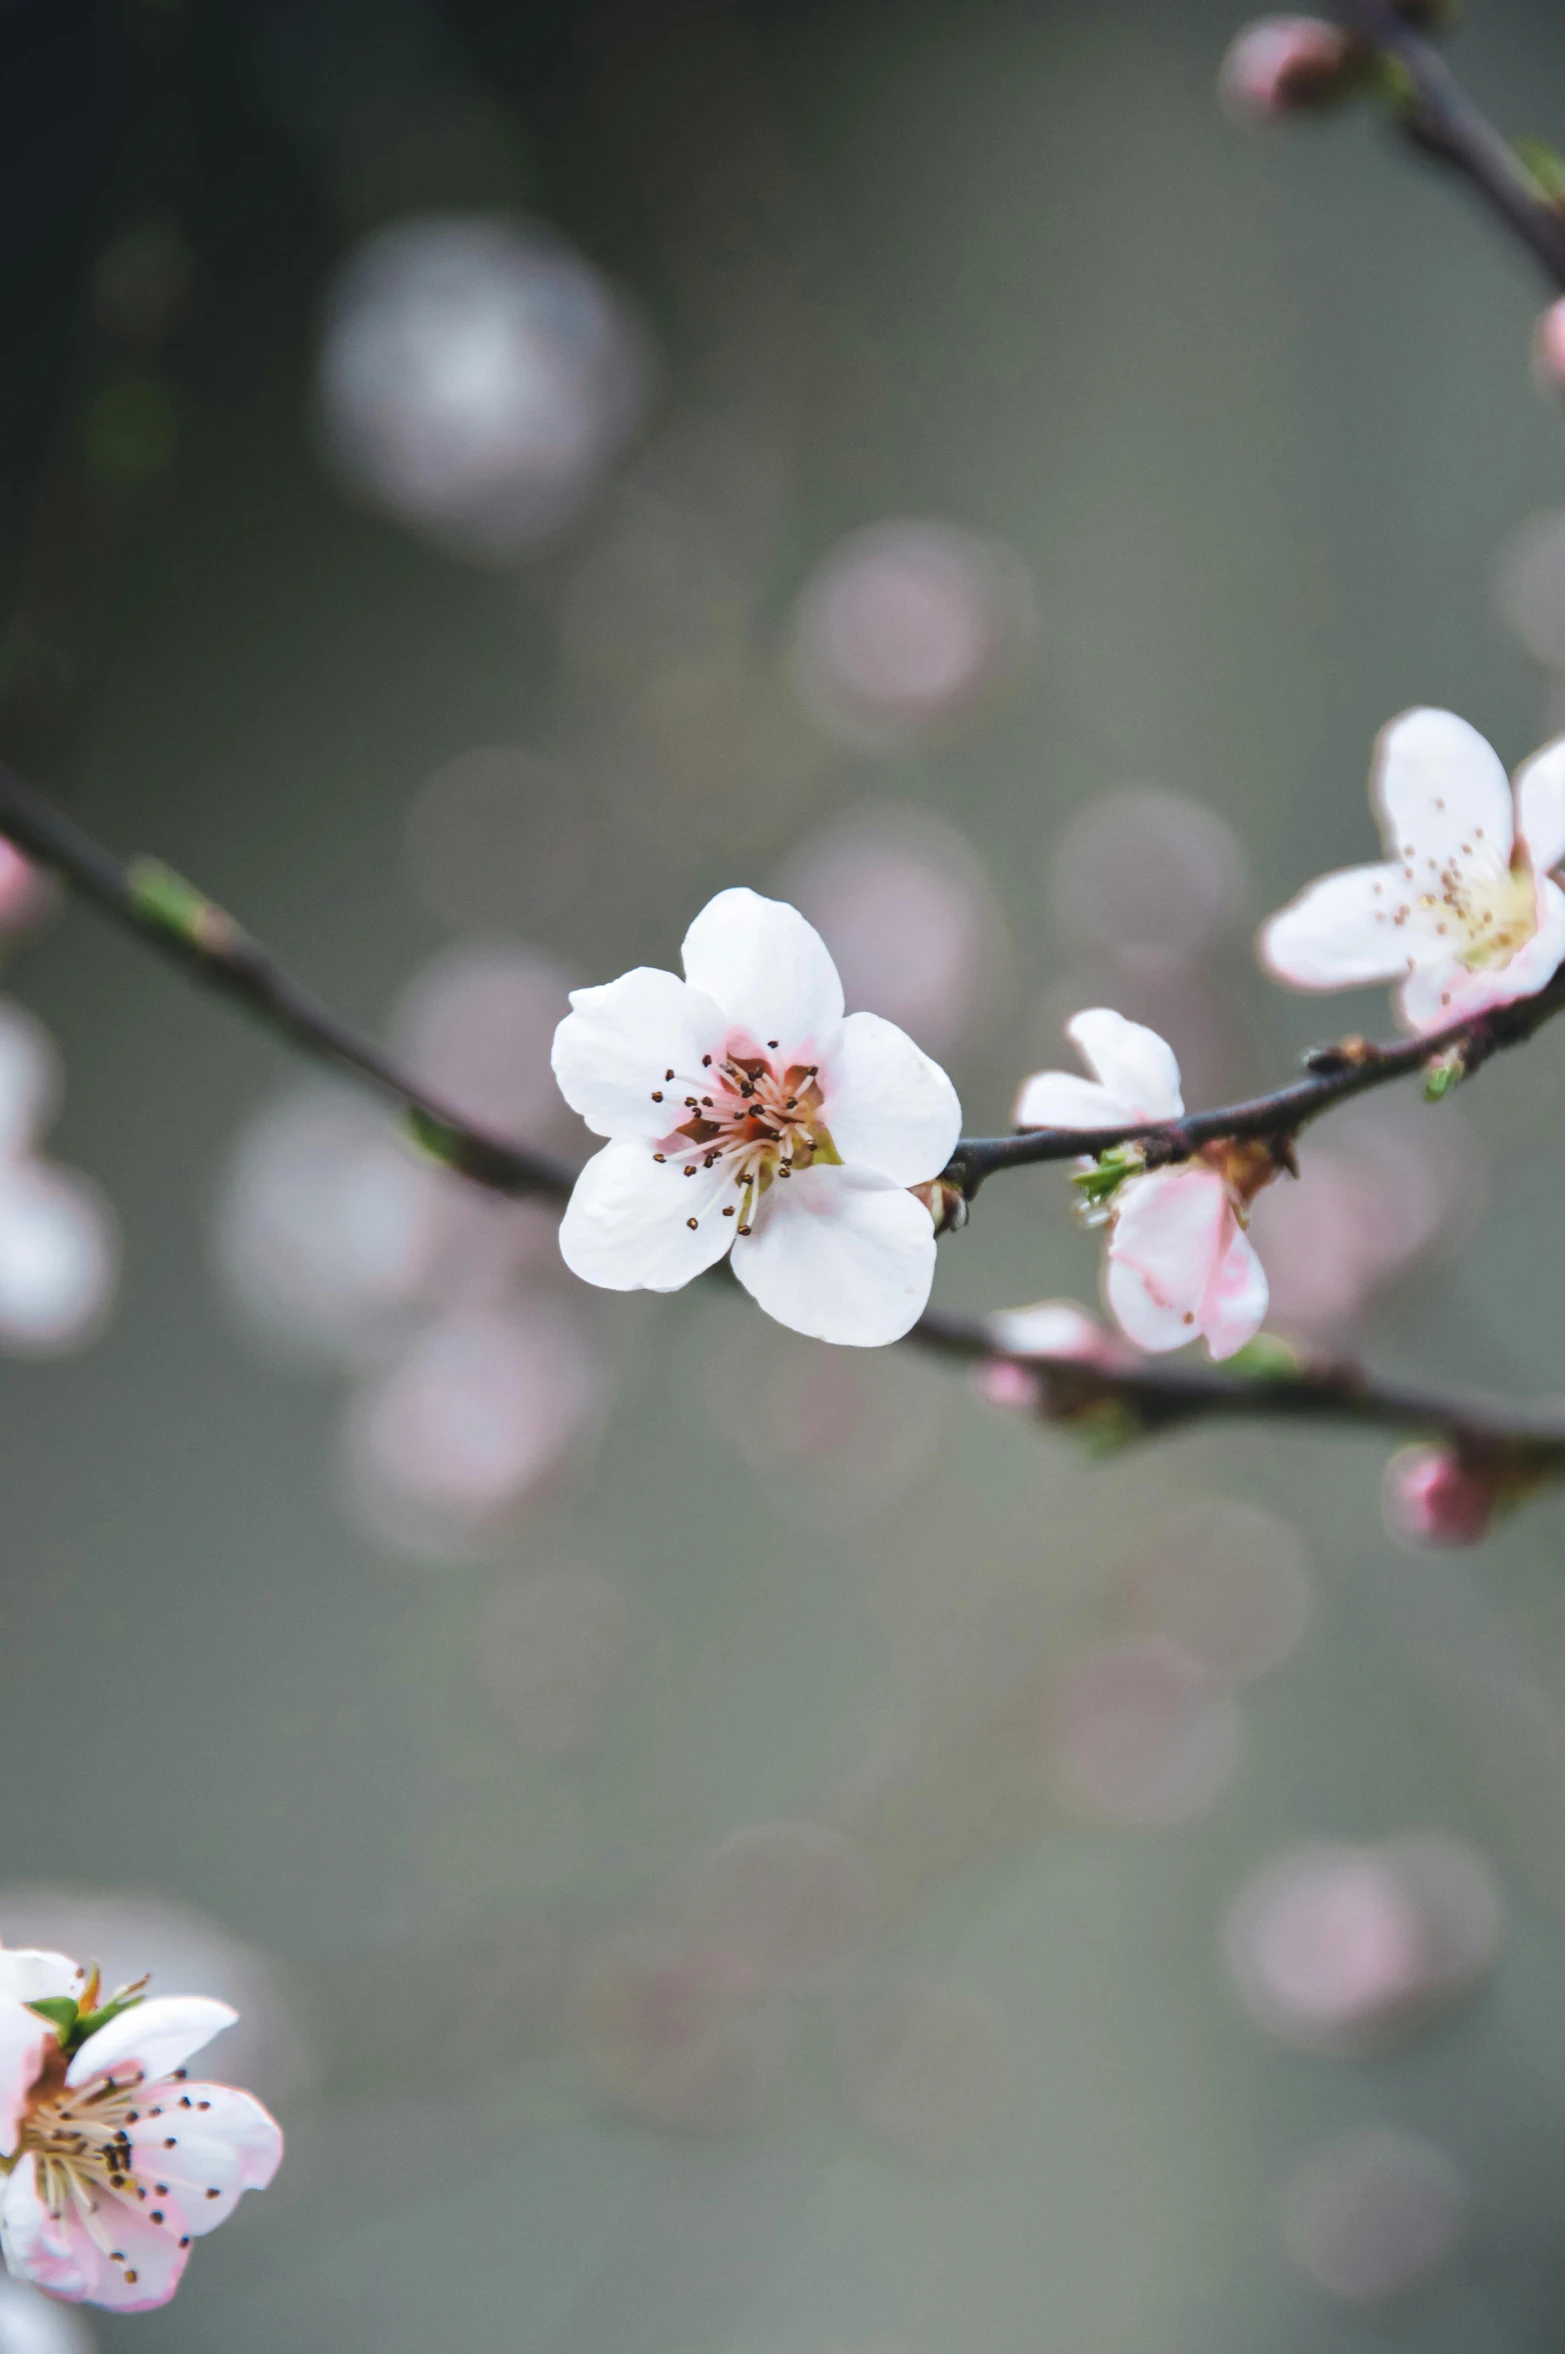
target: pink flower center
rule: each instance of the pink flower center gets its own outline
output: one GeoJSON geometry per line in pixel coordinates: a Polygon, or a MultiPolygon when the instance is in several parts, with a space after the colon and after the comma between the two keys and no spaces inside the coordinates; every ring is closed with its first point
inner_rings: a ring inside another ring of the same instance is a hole
{"type": "MultiPolygon", "coordinates": [[[[774,1061],[779,1042],[768,1040],[765,1052],[758,1052],[750,1040],[732,1039],[720,1055],[704,1057],[700,1079],[681,1082],[688,1090],[679,1101],[689,1116],[661,1139],[653,1157],[661,1163],[679,1159],[686,1178],[722,1164],[736,1197],[721,1207],[721,1216],[735,1219],[738,1234],[749,1234],[756,1205],[772,1184],[818,1162],[840,1161],[822,1117],[824,1099],[817,1065],[774,1061]]],[[[665,1088],[677,1078],[671,1067],[665,1073],[665,1088]]],[[[666,1089],[657,1089],[651,1100],[662,1103],[666,1089]]],[[[700,1220],[692,1216],[687,1222],[694,1229],[700,1220]]]]}

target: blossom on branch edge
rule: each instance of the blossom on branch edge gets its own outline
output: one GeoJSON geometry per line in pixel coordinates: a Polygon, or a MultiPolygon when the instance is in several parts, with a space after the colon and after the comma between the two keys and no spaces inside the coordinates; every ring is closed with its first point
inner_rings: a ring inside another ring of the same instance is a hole
{"type": "Polygon", "coordinates": [[[128,2312],[152,2310],[173,2297],[193,2242],[227,2219],[244,2190],[268,2186],[283,2155],[282,2132],[265,2108],[245,2091],[188,2077],[184,2063],[238,2016],[227,2004],[199,1996],[143,1999],[139,1984],[104,1998],[97,1975],[56,1952],[0,1949],[0,2244],[8,2272],[65,2301],[86,2301],[128,2312]]]}
{"type": "Polygon", "coordinates": [[[676,1290],[732,1252],[733,1273],[766,1312],[795,1331],[838,1344],[873,1347],[901,1339],[924,1310],[933,1277],[936,1232],[929,1207],[909,1190],[938,1177],[960,1135],[960,1105],[948,1076],[897,1026],[868,1011],[845,1016],[842,985],[825,943],[796,909],[739,887],[719,893],[694,921],[682,945],[685,978],[643,966],[606,985],[576,990],[554,1040],[553,1069],[566,1100],[607,1143],[579,1175],[559,1232],[562,1256],[581,1279],[613,1290],[676,1290]]]}
{"type": "MultiPolygon", "coordinates": [[[[1243,1227],[1247,1203],[1275,1171],[1266,1148],[1216,1144],[1190,1160],[1148,1171],[1129,1148],[1120,1162],[1084,1163],[1110,1226],[1104,1284],[1106,1301],[1122,1329],[1140,1349],[1161,1354],[1202,1336],[1214,1361],[1233,1356],[1254,1337],[1267,1311],[1266,1275],[1243,1227]]],[[[1020,1089],[1013,1114],[1016,1127],[1098,1129],[1175,1120],[1184,1114],[1179,1068],[1170,1046],[1154,1032],[1104,1007],[1076,1013],[1065,1029],[1095,1076],[1049,1071],[1033,1074],[1020,1089]]]]}
{"type": "Polygon", "coordinates": [[[1450,712],[1419,708],[1394,719],[1379,736],[1370,787],[1388,855],[1384,862],[1334,872],[1316,881],[1262,926],[1258,943],[1262,964],[1276,977],[1300,989],[1329,990],[1382,981],[1399,983],[1399,1012],[1409,1030],[1428,1032],[1537,993],[1565,960],[1565,896],[1551,874],[1565,855],[1565,737],[1552,741],[1519,768],[1513,789],[1495,752],[1471,726],[1450,712]]]}

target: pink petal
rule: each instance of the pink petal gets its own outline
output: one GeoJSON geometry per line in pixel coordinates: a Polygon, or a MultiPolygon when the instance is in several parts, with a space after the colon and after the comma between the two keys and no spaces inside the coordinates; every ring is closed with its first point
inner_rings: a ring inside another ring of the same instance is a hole
{"type": "Polygon", "coordinates": [[[246,2092],[214,2083],[171,2081],[151,2089],[158,2095],[141,2114],[130,2135],[138,2177],[146,2184],[167,2184],[186,2217],[183,2230],[200,2237],[227,2219],[244,2190],[265,2188],[274,2176],[283,2154],[283,2133],[263,2105],[246,2092]]]}
{"type": "Polygon", "coordinates": [[[1196,1337],[1198,1314],[1225,1244],[1232,1215],[1226,1183],[1214,1170],[1188,1166],[1132,1179],[1122,1188],[1108,1252],[1106,1286],[1110,1308],[1130,1338],[1147,1351],[1165,1352],[1196,1337]]]}
{"type": "Polygon", "coordinates": [[[1247,1235],[1234,1219],[1229,1240],[1198,1310],[1198,1322],[1214,1361],[1226,1359],[1245,1346],[1260,1329],[1268,1307],[1269,1289],[1264,1269],[1247,1235]]]}

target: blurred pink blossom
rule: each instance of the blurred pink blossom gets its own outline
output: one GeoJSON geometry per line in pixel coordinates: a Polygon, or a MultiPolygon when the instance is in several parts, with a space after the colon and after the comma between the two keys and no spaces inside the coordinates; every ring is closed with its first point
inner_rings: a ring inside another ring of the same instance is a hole
{"type": "Polygon", "coordinates": [[[1486,1535],[1501,1500],[1503,1483],[1496,1474],[1464,1460],[1451,1448],[1433,1445],[1401,1449],[1387,1464],[1383,1486],[1385,1517],[1393,1533],[1418,1546],[1459,1547],[1477,1543],[1486,1535]]]}
{"type": "Polygon", "coordinates": [[[1148,1637],[1106,1644],[1075,1659],[1057,1679],[1045,1728],[1045,1751],[1052,1789],[1069,1807],[1100,1820],[1127,1825],[1161,1824],[1186,1819],[1209,1804],[1227,1780],[1236,1761],[1240,1731],[1237,1709],[1220,1680],[1192,1653],[1168,1639],[1148,1637]]]}
{"type": "Polygon", "coordinates": [[[1240,120],[1264,124],[1332,103],[1348,92],[1356,52],[1346,31],[1327,21],[1303,15],[1279,15],[1261,19],[1245,27],[1230,45],[1219,74],[1219,95],[1230,113],[1240,120]]]}
{"type": "Polygon", "coordinates": [[[697,2131],[721,2130],[749,2121],[776,2076],[778,2022],[762,2003],[759,1986],[745,1964],[730,1954],[647,1933],[616,1939],[598,1952],[586,1970],[572,2004],[576,2032],[602,2089],[627,2109],[657,2124],[697,2131]]]}
{"type": "Polygon", "coordinates": [[[1376,1849],[1320,1844],[1287,1855],[1251,1882],[1231,1911],[1226,1932],[1227,1955],[1240,1993],[1258,2022],[1286,2041],[1325,2053],[1350,2054],[1371,2050],[1418,2025],[1471,1987],[1491,1963],[1503,1929],[1498,1896],[1483,1857],[1458,1842],[1427,1833],[1376,1849]]]}
{"type": "Polygon", "coordinates": [[[1398,2128],[1379,2126],[1355,2130],[1314,2150],[1286,2181],[1278,2207],[1283,2243],[1302,2273],[1319,2289],[1354,2305],[1377,2305],[1422,2285],[1449,2259],[1460,2241],[1468,2207],[1461,2177],[1445,2153],[1421,2137],[1398,2128]]]}
{"type": "Polygon", "coordinates": [[[884,751],[952,723],[967,714],[1011,672],[1029,642],[1034,624],[1031,589],[1018,559],[1007,549],[950,525],[906,521],[883,524],[856,533],[829,552],[801,592],[795,626],[793,677],[802,700],[819,724],[851,745],[884,751]]]}
{"type": "Polygon", "coordinates": [[[871,1944],[879,1926],[879,1899],[873,1875],[853,1844],[834,1827],[808,1822],[748,1826],[725,1839],[700,1868],[691,1900],[691,1917],[698,1942],[737,1958],[759,1985],[783,1989],[816,1983],[857,1957],[871,1944]]]}

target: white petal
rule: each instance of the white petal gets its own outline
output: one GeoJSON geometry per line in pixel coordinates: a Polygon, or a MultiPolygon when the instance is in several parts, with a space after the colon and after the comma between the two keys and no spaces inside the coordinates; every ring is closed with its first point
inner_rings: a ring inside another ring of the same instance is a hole
{"type": "Polygon", "coordinates": [[[1137,1123],[1178,1117],[1184,1110],[1178,1062],[1170,1046],[1155,1032],[1107,1008],[1089,1008],[1075,1014],[1065,1026],[1067,1036],[1076,1044],[1094,1075],[1137,1123]]]}
{"type": "Polygon", "coordinates": [[[565,1262],[580,1279],[608,1289],[674,1291],[713,1265],[730,1245],[737,1221],[738,1191],[721,1162],[708,1171],[699,1152],[657,1163],[650,1140],[626,1137],[605,1144],[578,1176],[560,1228],[560,1249],[565,1262]],[[733,1204],[737,1215],[725,1219],[720,1212],[733,1204]]]}
{"type": "Polygon", "coordinates": [[[1408,975],[1399,995],[1399,1009],[1406,1025],[1416,1032],[1435,1031],[1490,1009],[1535,994],[1545,986],[1565,959],[1565,894],[1546,876],[1539,882],[1537,901],[1538,929],[1505,965],[1471,971],[1452,957],[1408,975]]]}
{"type": "Polygon", "coordinates": [[[1098,1130],[1136,1124],[1119,1099],[1097,1083],[1060,1070],[1035,1073],[1023,1082],[1013,1105],[1012,1122],[1017,1129],[1052,1128],[1098,1130]]]}
{"type": "Polygon", "coordinates": [[[825,1096],[823,1116],[838,1151],[845,1163],[869,1169],[905,1187],[932,1179],[947,1165],[960,1133],[961,1107],[950,1078],[903,1030],[874,1013],[859,1012],[844,1020],[824,1058],[821,1075],[825,1096]]]}
{"type": "Polygon", "coordinates": [[[39,1949],[0,1949],[0,2152],[9,2153],[15,2146],[19,2113],[41,2067],[47,2046],[57,2038],[56,2029],[24,2006],[36,2000],[80,1993],[85,1973],[66,1955],[39,1949]]]}
{"type": "Polygon", "coordinates": [[[1558,865],[1565,856],[1565,737],[1559,737],[1528,759],[1517,772],[1515,784],[1517,834],[1527,846],[1535,872],[1541,876],[1558,865]]]}
{"type": "Polygon", "coordinates": [[[1424,941],[1421,926],[1410,931],[1411,917],[1399,927],[1394,920],[1408,889],[1401,866],[1388,863],[1338,870],[1310,884],[1295,900],[1261,926],[1257,941],[1261,964],[1277,978],[1301,989],[1330,989],[1395,978],[1406,971],[1410,953],[1417,957],[1424,941]]]}
{"type": "Polygon", "coordinates": [[[1234,1221],[1231,1235],[1197,1313],[1199,1327],[1207,1341],[1211,1358],[1220,1361],[1231,1356],[1253,1339],[1265,1317],[1269,1299],[1269,1288],[1264,1269],[1245,1231],[1234,1221]]]}
{"type": "Polygon", "coordinates": [[[552,1057],[555,1076],[566,1101],[598,1135],[662,1135],[668,1131],[683,1099],[702,1078],[702,1056],[721,1052],[727,1023],[711,999],[667,971],[641,966],[611,983],[571,992],[572,1012],[557,1026],[552,1057]]]}
{"type": "Polygon", "coordinates": [[[35,2162],[26,2158],[6,2180],[0,2204],[0,2246],[9,2273],[63,2299],[74,2302],[96,2295],[107,2264],[87,2233],[74,2206],[57,2219],[49,2214],[38,2194],[35,2162]]]}
{"type": "Polygon", "coordinates": [[[236,2021],[239,2013],[225,2003],[201,1996],[156,1997],[135,2004],[89,2036],[76,2053],[67,2071],[67,2084],[77,2086],[95,2075],[134,2066],[148,2082],[168,2076],[219,2032],[236,2021]]]}
{"type": "Polygon", "coordinates": [[[1197,1315],[1224,1248],[1232,1215],[1226,1184],[1214,1170],[1187,1168],[1156,1172],[1130,1181],[1122,1190],[1109,1245],[1106,1286],[1110,1306],[1129,1337],[1145,1350],[1162,1353],[1196,1337],[1197,1315]]]}
{"type": "Polygon", "coordinates": [[[0,2001],[25,2003],[48,1997],[79,1994],[85,1978],[84,1970],[67,1955],[44,1949],[0,1949],[0,2001]]]}
{"type": "Polygon", "coordinates": [[[1117,1340],[1097,1320],[1071,1300],[1046,1300],[1026,1306],[992,1312],[984,1320],[985,1332],[996,1348],[1010,1355],[1069,1359],[1096,1364],[1118,1361],[1124,1354],[1117,1340]]]}
{"type": "Polygon", "coordinates": [[[1509,780],[1496,754],[1480,734],[1454,713],[1419,707],[1404,713],[1383,729],[1378,739],[1371,791],[1381,817],[1388,854],[1415,862],[1416,880],[1445,866],[1453,854],[1468,860],[1486,855],[1502,868],[1508,862],[1513,842],[1514,808],[1509,780]]]}
{"type": "Polygon", "coordinates": [[[261,2103],[242,2090],[201,2082],[173,2082],[158,2089],[162,2097],[142,2114],[130,2134],[136,2173],[145,2184],[167,2184],[186,2216],[185,2229],[201,2237],[228,2218],[244,2190],[265,2188],[273,2178],[283,2153],[282,2131],[261,2103]]]}
{"type": "Polygon", "coordinates": [[[744,1029],[762,1047],[775,1040],[788,1058],[814,1060],[844,1013],[843,990],[833,961],[818,933],[795,908],[741,887],[719,893],[696,918],[683,942],[682,959],[689,984],[715,1001],[732,1023],[744,1029]]]}
{"type": "Polygon", "coordinates": [[[873,1173],[819,1164],[771,1187],[753,1235],[735,1242],[733,1272],[765,1311],[791,1329],[844,1346],[880,1346],[901,1338],[922,1313],[930,1291],[937,1251],[930,1214],[913,1195],[873,1173]]]}

